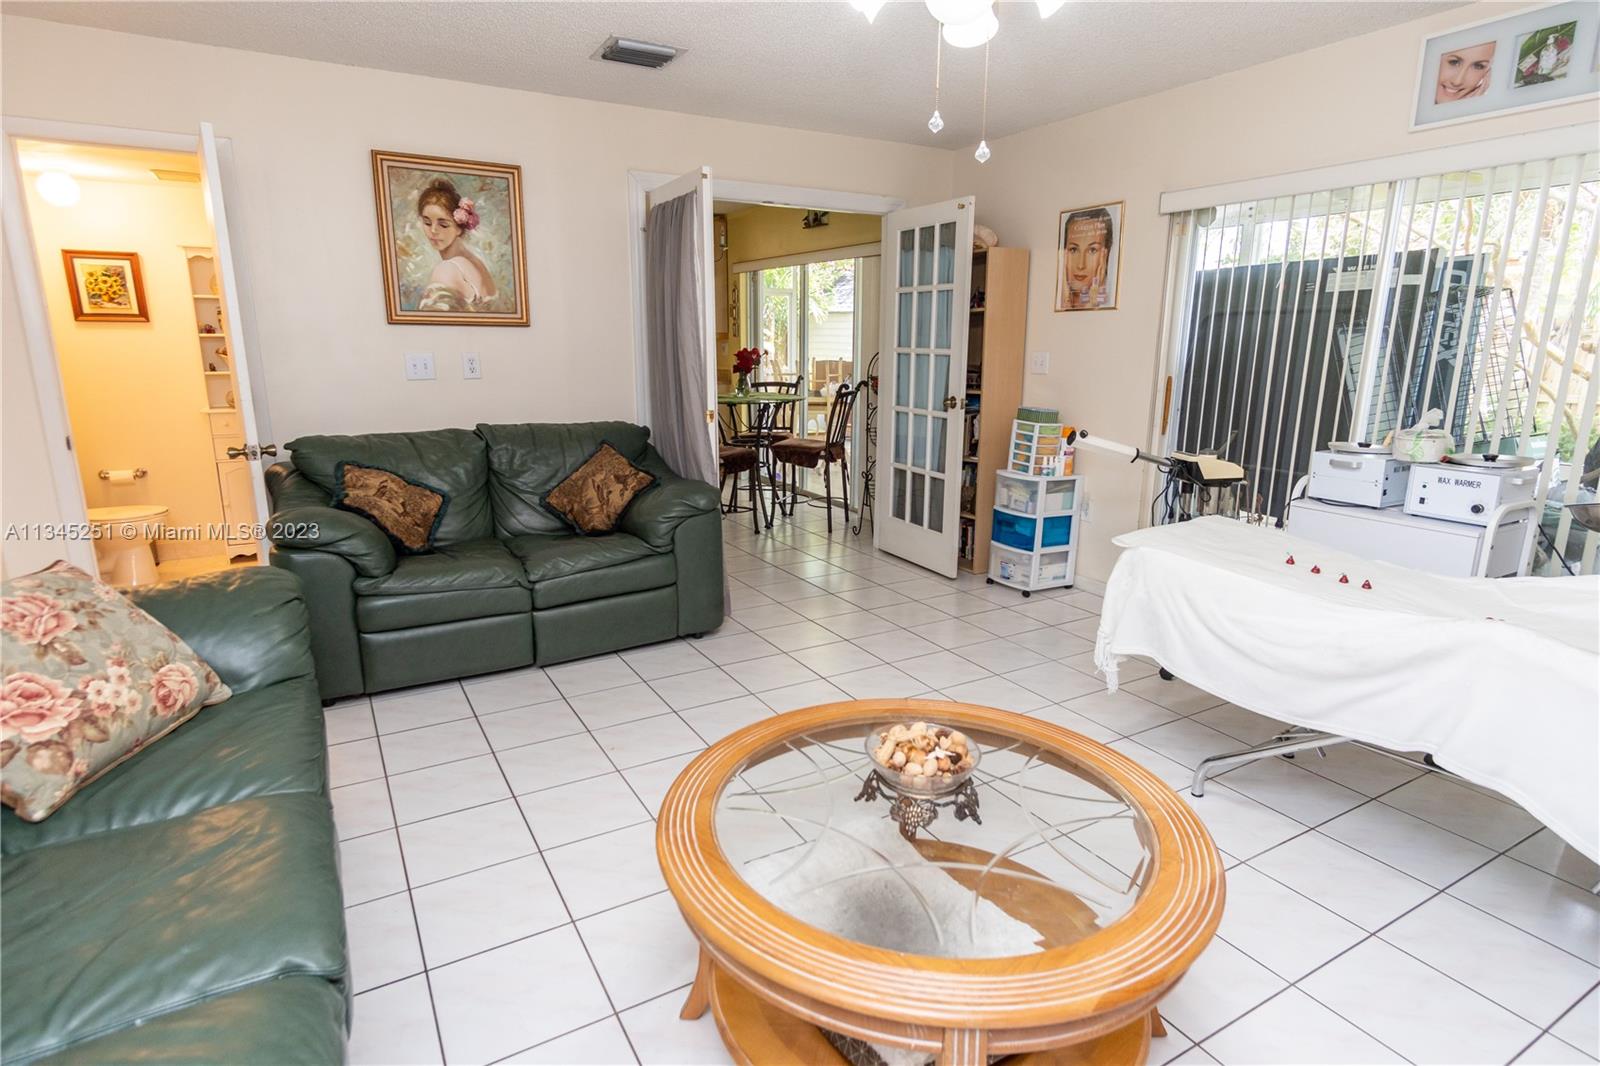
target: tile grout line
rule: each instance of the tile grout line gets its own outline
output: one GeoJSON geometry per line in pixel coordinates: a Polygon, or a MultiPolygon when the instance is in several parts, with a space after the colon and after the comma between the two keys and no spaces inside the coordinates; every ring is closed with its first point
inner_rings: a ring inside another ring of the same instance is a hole
{"type": "MultiPolygon", "coordinates": [[[[411,880],[403,835],[399,830],[392,791],[386,770],[384,776],[385,791],[395,834],[397,850],[400,859],[402,875],[406,883],[406,899],[410,913],[419,959],[423,966],[422,975],[429,1000],[430,1013],[433,1020],[435,1041],[439,1051],[441,1063],[447,1062],[443,1042],[443,1034],[427,965],[426,952],[421,935],[414,897],[411,890],[411,880]]],[[[380,765],[387,766],[381,743],[379,748],[380,765]]],[[[458,680],[455,684],[465,699],[465,691],[458,680]]],[[[373,723],[376,730],[376,708],[373,704],[373,723]]],[[[354,1009],[354,995],[352,995],[352,1014],[354,1009]]]]}
{"type": "MultiPolygon", "coordinates": [[[[504,768],[500,762],[498,754],[493,752],[491,743],[491,752],[494,756],[495,764],[500,773],[507,787],[512,793],[512,801],[535,847],[535,853],[539,855],[541,863],[559,900],[568,917],[568,923],[583,950],[588,961],[595,979],[607,1001],[612,1016],[618,1017],[618,1025],[622,1028],[624,1037],[637,1062],[639,1058],[638,1051],[633,1045],[631,1036],[627,1032],[626,1027],[622,1026],[615,1001],[600,972],[589,946],[583,936],[577,920],[566,898],[566,894],[561,887],[551,868],[525,810],[517,800],[514,789],[504,768]]],[[[485,742],[489,742],[487,732],[483,730],[482,724],[474,707],[473,712],[473,719],[483,733],[485,742]]],[[[467,701],[471,707],[470,695],[467,701]]],[[[629,667],[630,673],[633,668],[629,667]]],[[[598,1021],[604,1019],[594,1019],[598,1021]]]]}

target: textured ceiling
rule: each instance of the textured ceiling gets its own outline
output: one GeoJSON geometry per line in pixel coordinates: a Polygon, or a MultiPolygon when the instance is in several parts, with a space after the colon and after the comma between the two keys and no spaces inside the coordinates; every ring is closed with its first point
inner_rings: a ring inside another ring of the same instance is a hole
{"type": "MultiPolygon", "coordinates": [[[[789,0],[785,2],[466,2],[371,0],[117,0],[5,0],[5,13],[133,33],[464,81],[792,127],[950,147],[977,140],[984,51],[945,48],[942,111],[948,125],[937,138],[924,127],[932,104],[937,26],[920,1],[889,2],[871,26],[843,0],[789,0]],[[662,72],[629,67],[590,58],[611,33],[672,45],[687,51],[662,72]]],[[[1003,2],[990,61],[989,134],[999,136],[1393,25],[1460,3],[1453,0],[1210,2],[1071,2],[1042,22],[1033,3],[1003,2]]]]}

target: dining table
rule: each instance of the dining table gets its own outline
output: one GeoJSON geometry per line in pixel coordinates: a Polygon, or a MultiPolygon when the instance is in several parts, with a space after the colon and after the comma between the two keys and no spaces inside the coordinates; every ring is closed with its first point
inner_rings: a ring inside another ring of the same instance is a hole
{"type": "MultiPolygon", "coordinates": [[[[768,473],[768,486],[772,496],[772,508],[781,507],[775,469],[770,460],[770,447],[773,442],[773,428],[776,418],[766,416],[769,412],[763,408],[775,408],[779,405],[796,405],[807,399],[797,393],[753,390],[746,392],[730,392],[717,394],[717,403],[728,411],[730,425],[734,433],[747,433],[754,437],[752,445],[760,457],[765,457],[768,473]],[[744,415],[744,429],[740,428],[740,414],[744,415]]],[[[766,530],[772,527],[772,509],[762,516],[766,530]]]]}

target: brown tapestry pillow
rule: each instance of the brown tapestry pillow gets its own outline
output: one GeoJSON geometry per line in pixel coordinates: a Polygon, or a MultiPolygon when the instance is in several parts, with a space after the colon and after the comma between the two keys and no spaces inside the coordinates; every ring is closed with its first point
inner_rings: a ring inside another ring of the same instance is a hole
{"type": "Polygon", "coordinates": [[[0,654],[5,676],[0,694],[0,799],[26,821],[41,821],[83,787],[189,719],[202,708],[228,699],[232,692],[183,640],[116,590],[62,560],[39,572],[5,581],[0,599],[0,654]]]}
{"type": "Polygon", "coordinates": [[[600,535],[613,532],[622,515],[633,500],[657,481],[656,477],[636,467],[608,443],[603,443],[589,458],[543,498],[545,506],[562,517],[578,532],[585,535],[600,535]]]}
{"type": "Polygon", "coordinates": [[[404,554],[419,554],[432,550],[434,537],[448,505],[448,495],[439,489],[407,479],[390,471],[349,462],[340,462],[337,466],[335,475],[340,488],[333,501],[334,506],[366,517],[381,528],[404,554]]]}

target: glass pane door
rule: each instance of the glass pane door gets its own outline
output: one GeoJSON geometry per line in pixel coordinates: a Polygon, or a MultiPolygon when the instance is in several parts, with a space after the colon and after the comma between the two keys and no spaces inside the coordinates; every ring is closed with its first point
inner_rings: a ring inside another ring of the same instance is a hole
{"type": "Polygon", "coordinates": [[[971,200],[963,200],[889,215],[890,258],[886,264],[885,287],[890,291],[884,349],[892,353],[880,409],[883,414],[879,475],[888,506],[879,508],[881,548],[954,577],[958,541],[955,515],[959,494],[959,442],[966,359],[966,331],[957,320],[967,309],[971,262],[971,200]]]}

